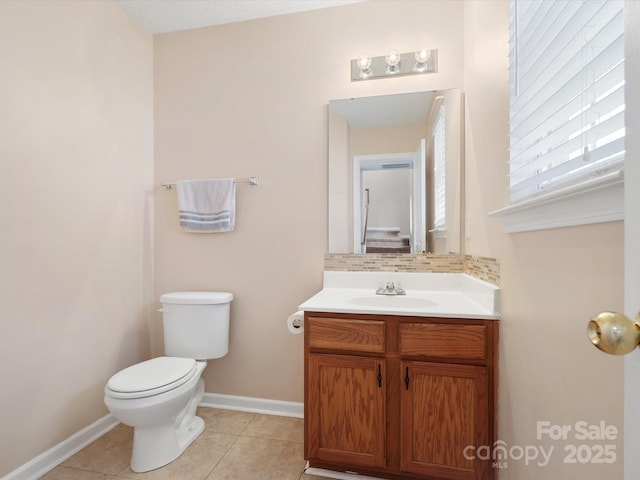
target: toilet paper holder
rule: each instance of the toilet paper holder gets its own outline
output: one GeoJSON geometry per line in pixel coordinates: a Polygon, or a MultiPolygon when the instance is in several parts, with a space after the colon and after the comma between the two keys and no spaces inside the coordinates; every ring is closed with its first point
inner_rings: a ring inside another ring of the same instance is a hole
{"type": "Polygon", "coordinates": [[[630,319],[622,313],[606,311],[599,314],[589,321],[587,328],[587,333],[592,344],[600,350],[613,355],[623,355],[632,352],[640,343],[640,312],[637,316],[635,322],[630,319]]]}
{"type": "Polygon", "coordinates": [[[304,311],[298,311],[290,315],[287,319],[287,327],[290,333],[299,334],[304,332],[304,311]]]}

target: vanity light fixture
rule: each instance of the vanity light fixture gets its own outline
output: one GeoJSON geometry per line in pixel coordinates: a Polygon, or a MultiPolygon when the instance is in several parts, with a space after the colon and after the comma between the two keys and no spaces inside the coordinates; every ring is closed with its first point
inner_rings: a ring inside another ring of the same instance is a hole
{"type": "Polygon", "coordinates": [[[351,60],[351,81],[357,81],[378,78],[383,78],[437,72],[437,50],[425,46],[421,46],[413,52],[405,53],[400,53],[396,50],[390,50],[386,55],[382,56],[373,57],[369,54],[362,54],[355,59],[351,60]]]}

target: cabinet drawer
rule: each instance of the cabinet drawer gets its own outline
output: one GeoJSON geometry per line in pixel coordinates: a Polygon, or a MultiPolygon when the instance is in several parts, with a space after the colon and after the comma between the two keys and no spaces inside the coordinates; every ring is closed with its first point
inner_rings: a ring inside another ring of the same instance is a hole
{"type": "Polygon", "coordinates": [[[381,353],[385,352],[385,321],[365,320],[351,320],[317,317],[311,317],[306,321],[309,334],[309,347],[337,350],[343,350],[363,352],[381,353]]]}
{"type": "Polygon", "coordinates": [[[480,360],[485,359],[487,350],[486,346],[487,340],[486,327],[482,325],[453,325],[418,323],[401,323],[399,327],[399,355],[435,357],[459,359],[480,360]]]}

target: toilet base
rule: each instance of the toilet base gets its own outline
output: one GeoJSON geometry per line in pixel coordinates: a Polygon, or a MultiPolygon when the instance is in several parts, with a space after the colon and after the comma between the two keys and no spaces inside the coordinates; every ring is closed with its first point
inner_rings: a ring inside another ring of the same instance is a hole
{"type": "Polygon", "coordinates": [[[184,451],[204,430],[204,422],[202,418],[194,416],[189,427],[176,430],[174,425],[164,425],[144,428],[140,427],[134,429],[134,438],[132,455],[130,465],[132,472],[141,473],[163,467],[178,458],[184,451]]]}
{"type": "Polygon", "coordinates": [[[163,467],[178,458],[184,451],[204,430],[205,425],[203,419],[195,415],[197,407],[204,395],[204,380],[199,379],[196,386],[186,407],[177,418],[159,425],[134,427],[134,433],[132,455],[130,465],[131,470],[137,473],[141,473],[163,467]]]}

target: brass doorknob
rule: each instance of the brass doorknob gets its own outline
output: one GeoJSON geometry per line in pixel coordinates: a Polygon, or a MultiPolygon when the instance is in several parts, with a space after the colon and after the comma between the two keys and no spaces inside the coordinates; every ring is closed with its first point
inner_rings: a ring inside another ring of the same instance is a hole
{"type": "Polygon", "coordinates": [[[622,355],[632,352],[640,343],[640,313],[635,322],[631,320],[623,314],[615,312],[602,312],[595,317],[588,323],[587,332],[592,344],[601,350],[607,353],[617,355],[622,355]]]}

